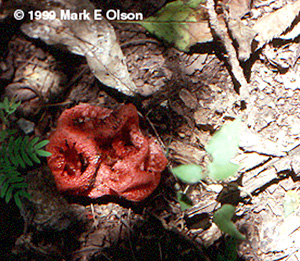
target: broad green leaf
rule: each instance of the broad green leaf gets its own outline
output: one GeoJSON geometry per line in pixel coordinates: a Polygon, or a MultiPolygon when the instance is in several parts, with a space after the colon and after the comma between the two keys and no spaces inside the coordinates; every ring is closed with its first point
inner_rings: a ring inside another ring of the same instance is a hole
{"type": "Polygon", "coordinates": [[[192,200],[190,199],[188,195],[183,193],[182,191],[178,191],[176,194],[177,196],[177,200],[179,203],[182,211],[184,211],[188,209],[193,206],[192,200]]]}
{"type": "Polygon", "coordinates": [[[214,134],[209,143],[206,147],[206,151],[212,156],[213,160],[208,166],[208,174],[210,178],[218,180],[222,180],[227,178],[235,174],[239,167],[238,165],[231,162],[231,159],[236,155],[238,148],[239,144],[240,132],[241,119],[239,118],[234,121],[230,123],[223,126],[219,131],[214,134]]]}
{"type": "Polygon", "coordinates": [[[224,204],[221,208],[214,213],[213,217],[213,221],[219,228],[221,230],[225,233],[233,237],[241,240],[245,240],[246,238],[244,235],[239,232],[235,225],[231,220],[233,216],[235,211],[235,207],[229,204],[224,204]]]}
{"type": "Polygon", "coordinates": [[[284,216],[286,217],[293,213],[294,211],[298,209],[299,205],[299,198],[298,194],[294,191],[287,191],[284,200],[284,216]]]}
{"type": "Polygon", "coordinates": [[[202,171],[202,169],[200,166],[193,164],[189,164],[185,165],[181,165],[172,169],[172,173],[178,178],[182,181],[186,183],[193,184],[197,183],[204,178],[205,178],[205,176],[202,171]]]}
{"type": "Polygon", "coordinates": [[[232,163],[228,161],[223,163],[215,160],[213,162],[208,165],[207,170],[208,168],[209,177],[216,180],[223,180],[229,177],[234,175],[237,171],[239,167],[239,165],[232,163]]]}
{"type": "Polygon", "coordinates": [[[208,24],[207,13],[205,7],[205,0],[178,0],[167,4],[153,16],[143,20],[144,21],[138,22],[150,32],[159,38],[164,40],[171,44],[180,50],[188,52],[191,46],[197,43],[202,43],[212,41],[213,38],[208,24]]]}

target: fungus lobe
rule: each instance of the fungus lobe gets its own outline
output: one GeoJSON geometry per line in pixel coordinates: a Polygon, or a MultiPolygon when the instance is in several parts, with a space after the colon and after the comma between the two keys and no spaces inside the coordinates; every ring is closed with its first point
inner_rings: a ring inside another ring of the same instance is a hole
{"type": "Polygon", "coordinates": [[[100,197],[104,195],[117,195],[122,196],[129,200],[135,201],[139,201],[149,196],[158,185],[160,181],[161,172],[164,170],[167,164],[167,160],[159,145],[156,142],[154,138],[145,137],[142,133],[139,127],[139,120],[136,108],[131,104],[124,105],[114,111],[109,109],[87,104],[81,104],[69,109],[65,110],[58,119],[57,128],[49,137],[50,142],[47,146],[47,150],[53,154],[48,159],[48,164],[54,176],[57,187],[60,191],[83,196],[94,198],[100,197]]]}

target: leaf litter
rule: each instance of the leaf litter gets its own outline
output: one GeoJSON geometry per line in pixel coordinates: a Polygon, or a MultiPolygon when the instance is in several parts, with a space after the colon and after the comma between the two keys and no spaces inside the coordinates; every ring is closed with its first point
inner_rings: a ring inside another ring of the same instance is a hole
{"type": "MultiPolygon", "coordinates": [[[[274,75],[278,73],[277,69],[272,67],[266,68],[263,69],[268,73],[268,79],[263,77],[264,70],[260,71],[262,74],[261,80],[265,80],[266,86],[263,90],[259,89],[258,82],[252,80],[251,92],[252,98],[256,104],[250,112],[248,110],[248,115],[244,115],[246,119],[247,128],[254,132],[259,131],[260,142],[264,143],[263,139],[271,140],[273,145],[279,143],[281,146],[283,141],[287,141],[291,143],[283,152],[288,154],[291,147],[297,147],[298,139],[298,134],[292,135],[288,135],[290,130],[290,126],[295,120],[298,105],[297,101],[298,93],[296,87],[293,93],[286,91],[282,83],[274,82],[274,75]],[[259,118],[265,118],[266,114],[260,113],[272,110],[277,112],[271,121],[262,122],[259,118]],[[271,107],[271,102],[268,102],[268,98],[274,101],[280,100],[281,106],[275,102],[275,106],[271,107]],[[269,109],[260,111],[256,110],[255,106],[264,106],[261,108],[267,108],[269,109]],[[289,103],[292,107],[288,107],[289,103]]],[[[274,200],[276,192],[286,179],[282,180],[278,180],[277,174],[277,170],[282,170],[289,169],[291,164],[287,161],[281,164],[276,164],[276,169],[271,165],[263,165],[267,158],[272,158],[272,162],[281,162],[284,156],[274,153],[270,147],[256,151],[255,146],[245,152],[245,156],[250,155],[259,155],[262,160],[258,160],[254,168],[245,173],[246,177],[244,184],[249,187],[249,176],[254,176],[251,183],[255,185],[252,191],[255,193],[267,183],[274,181],[279,182],[280,186],[276,184],[267,188],[261,195],[259,203],[254,202],[256,207],[255,213],[267,213],[250,217],[246,213],[252,213],[253,207],[249,207],[246,212],[244,205],[238,207],[238,211],[245,214],[248,219],[246,224],[257,226],[256,229],[261,230],[259,236],[264,244],[261,249],[265,255],[266,259],[274,259],[270,251],[278,258],[283,256],[273,251],[277,246],[277,250],[287,250],[286,245],[278,246],[269,242],[265,236],[265,232],[273,230],[276,225],[274,213],[277,215],[281,213],[282,202],[278,196],[274,200]],[[267,217],[272,217],[273,222],[268,222],[268,226],[264,225],[267,223],[259,223],[264,215],[267,217]],[[264,198],[268,198],[267,206],[265,203],[264,198]],[[257,218],[257,220],[252,219],[257,218]]],[[[186,132],[181,142],[182,147],[189,138],[192,142],[188,145],[194,145],[195,140],[201,144],[205,144],[205,138],[203,138],[207,133],[204,128],[207,127],[209,130],[211,119],[215,114],[216,107],[208,102],[210,98],[203,99],[198,93],[193,92],[197,97],[198,102],[205,105],[207,110],[214,108],[210,118],[206,119],[205,124],[200,124],[195,128],[199,131],[198,135],[194,134],[189,136],[186,132]],[[203,134],[202,137],[199,133],[203,134]]],[[[221,124],[228,115],[228,106],[222,108],[220,118],[213,127],[214,129],[221,124]]],[[[203,206],[205,197],[205,193],[198,193],[197,198],[193,198],[199,206],[203,206]]],[[[210,83],[210,88],[219,93],[223,90],[220,84],[210,83]]],[[[294,185],[295,183],[289,179],[289,183],[283,187],[287,190],[292,190],[297,191],[294,185]]],[[[267,60],[258,60],[253,68],[252,74],[256,73],[256,69],[263,66],[260,62],[267,62],[267,60]]],[[[293,169],[298,175],[297,164],[297,158],[296,161],[292,163],[293,169]]],[[[254,250],[257,245],[253,239],[251,246],[254,250]]],[[[192,106],[193,109],[201,113],[201,108],[192,106]]],[[[295,227],[295,232],[288,231],[291,235],[295,236],[297,227],[295,227]]],[[[208,241],[213,242],[214,238],[206,237],[208,241]]],[[[190,231],[191,235],[195,235],[194,231],[190,231]]],[[[197,235],[195,241],[200,237],[201,236],[197,235]]],[[[192,72],[190,77],[195,77],[192,72]]],[[[298,213],[294,213],[290,215],[298,215],[298,213]]],[[[291,66],[286,69],[291,70],[291,66]]],[[[271,13],[275,15],[276,11],[271,13]]],[[[170,220],[169,217],[164,220],[170,220]]],[[[275,242],[279,241],[278,237],[275,242]]],[[[293,35],[297,36],[297,32],[293,35]]],[[[183,159],[185,155],[181,155],[183,159]]],[[[290,234],[286,234],[286,238],[290,234]]],[[[205,66],[203,70],[205,73],[205,66]]],[[[295,63],[297,64],[297,58],[295,63]]],[[[214,101],[209,102],[214,103],[214,101]]]]}

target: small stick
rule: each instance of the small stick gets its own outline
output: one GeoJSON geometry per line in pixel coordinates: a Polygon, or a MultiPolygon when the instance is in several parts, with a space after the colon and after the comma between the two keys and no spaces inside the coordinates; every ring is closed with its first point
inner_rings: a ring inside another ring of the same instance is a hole
{"type": "Polygon", "coordinates": [[[219,37],[223,43],[228,54],[227,58],[228,62],[231,67],[231,71],[233,75],[233,77],[237,80],[240,85],[240,95],[242,102],[244,99],[244,101],[248,100],[249,94],[248,84],[245,77],[242,69],[239,63],[236,52],[231,39],[228,34],[228,33],[227,29],[226,32],[223,25],[219,23],[215,9],[215,7],[214,0],[207,0],[207,2],[206,6],[208,10],[210,27],[217,37],[219,37]]]}

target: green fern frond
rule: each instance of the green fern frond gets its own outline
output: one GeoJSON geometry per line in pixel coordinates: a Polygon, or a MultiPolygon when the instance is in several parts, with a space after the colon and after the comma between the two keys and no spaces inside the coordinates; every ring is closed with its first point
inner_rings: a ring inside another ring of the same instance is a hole
{"type": "Polygon", "coordinates": [[[10,135],[9,139],[6,139],[6,143],[2,143],[0,147],[0,197],[5,199],[6,204],[13,198],[14,198],[16,204],[20,209],[22,206],[21,198],[23,197],[30,198],[30,195],[26,191],[28,185],[23,177],[18,170],[18,168],[26,168],[26,166],[33,166],[34,162],[39,163],[41,162],[39,157],[46,157],[52,154],[42,149],[50,141],[45,140],[38,142],[40,138],[36,137],[29,141],[29,136],[22,137],[20,136],[16,138],[10,135]]]}
{"type": "Polygon", "coordinates": [[[25,168],[27,164],[29,166],[33,166],[33,162],[41,163],[39,157],[47,157],[52,155],[48,152],[40,148],[45,146],[49,141],[48,140],[44,140],[38,143],[37,143],[40,138],[36,137],[30,141],[28,136],[22,137],[20,136],[16,138],[11,135],[6,146],[4,143],[0,149],[0,153],[4,158],[8,158],[11,163],[16,167],[25,168]]]}
{"type": "MultiPolygon", "coordinates": [[[[14,129],[10,130],[12,129],[4,129],[6,130],[1,130],[0,135],[0,141],[1,143],[5,141],[7,138],[8,137],[12,136],[13,135],[18,131],[14,129]]],[[[0,111],[1,113],[1,109],[0,111]]]]}
{"type": "Polygon", "coordinates": [[[31,141],[28,136],[22,136],[14,137],[17,131],[17,130],[8,128],[10,127],[8,117],[15,112],[18,107],[21,103],[14,100],[9,101],[9,100],[6,96],[2,102],[0,102],[0,118],[3,122],[0,122],[0,191],[0,197],[5,199],[6,204],[13,198],[14,198],[16,204],[20,209],[22,205],[21,197],[30,198],[30,194],[26,190],[28,186],[24,178],[19,171],[20,168],[24,169],[27,166],[32,166],[36,163],[41,163],[39,158],[51,156],[52,154],[42,149],[50,141],[44,140],[39,142],[39,137],[34,137],[31,141]]]}
{"type": "Polygon", "coordinates": [[[7,166],[5,167],[7,168],[1,168],[0,181],[0,197],[5,199],[6,204],[7,202],[8,204],[12,197],[14,197],[16,203],[19,208],[21,208],[22,207],[21,200],[19,200],[21,195],[25,197],[30,198],[30,196],[25,190],[27,189],[28,185],[25,181],[24,177],[21,176],[20,172],[17,171],[15,167],[7,166]],[[16,197],[16,195],[20,195],[16,197]]]}
{"type": "Polygon", "coordinates": [[[15,99],[12,99],[10,102],[9,100],[6,96],[3,101],[4,102],[0,102],[0,109],[3,109],[4,111],[8,116],[15,112],[18,107],[20,106],[21,102],[22,101],[16,102],[15,103],[15,99]]]}
{"type": "Polygon", "coordinates": [[[31,195],[24,190],[20,190],[18,191],[14,194],[14,198],[16,205],[20,208],[22,207],[22,203],[20,197],[22,197],[30,199],[31,197],[31,195]]]}

